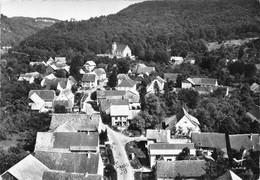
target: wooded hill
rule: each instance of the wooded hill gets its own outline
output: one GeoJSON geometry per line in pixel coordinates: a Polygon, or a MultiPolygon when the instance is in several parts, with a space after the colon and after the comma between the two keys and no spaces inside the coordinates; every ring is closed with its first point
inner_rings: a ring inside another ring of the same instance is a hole
{"type": "MultiPolygon", "coordinates": [[[[260,32],[260,4],[254,0],[195,0],[183,0],[181,1],[148,1],[132,5],[116,14],[107,16],[103,16],[84,21],[74,22],[67,21],[58,23],[35,34],[23,41],[17,49],[24,52],[44,57],[56,54],[70,57],[77,52],[84,54],[95,53],[106,53],[110,48],[113,41],[128,44],[134,53],[142,59],[146,59],[153,60],[153,55],[156,50],[165,51],[170,49],[173,55],[179,55],[184,52],[202,52],[206,50],[204,41],[208,42],[253,37],[259,36],[260,32]]],[[[34,61],[38,59],[31,59],[34,61]]]]}
{"type": "Polygon", "coordinates": [[[1,28],[2,28],[1,32],[1,36],[2,46],[11,46],[16,45],[27,37],[37,32],[41,29],[48,27],[59,21],[60,20],[49,18],[38,18],[20,17],[16,17],[8,18],[7,16],[1,15],[1,28]]]}

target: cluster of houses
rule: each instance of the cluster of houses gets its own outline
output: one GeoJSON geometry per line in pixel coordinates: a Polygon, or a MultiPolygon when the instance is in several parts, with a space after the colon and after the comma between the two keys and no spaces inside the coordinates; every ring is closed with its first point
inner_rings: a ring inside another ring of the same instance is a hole
{"type": "MultiPolygon", "coordinates": [[[[36,78],[42,78],[41,82],[42,90],[31,90],[28,95],[29,103],[32,110],[43,112],[52,112],[51,123],[48,132],[38,132],[35,146],[34,155],[29,155],[2,174],[0,179],[15,179],[19,180],[30,179],[38,180],[79,179],[85,180],[100,179],[106,179],[103,175],[104,165],[109,163],[106,157],[102,157],[101,153],[105,151],[105,147],[100,144],[99,134],[101,131],[102,120],[107,118],[111,121],[111,125],[121,128],[127,127],[135,115],[141,111],[140,96],[136,85],[141,82],[145,75],[150,75],[155,71],[155,67],[149,67],[143,64],[139,63],[131,70],[131,74],[135,74],[135,78],[130,78],[128,74],[117,74],[117,86],[112,90],[105,90],[102,83],[107,81],[106,72],[104,68],[98,68],[94,61],[87,61],[84,66],[80,71],[82,78],[78,83],[71,75],[67,78],[59,78],[54,75],[59,70],[63,70],[69,73],[70,68],[66,63],[66,58],[62,57],[57,57],[53,59],[51,58],[46,62],[35,62],[31,63],[32,66],[41,64],[46,67],[46,73],[44,76],[36,72],[23,74],[20,75],[19,81],[27,81],[32,84],[36,78]],[[96,92],[96,102],[99,108],[99,112],[94,110],[88,102],[92,92],[96,92]],[[83,94],[80,99],[80,104],[76,98],[75,92],[72,92],[72,87],[79,84],[82,85],[75,91],[83,94]],[[65,107],[67,113],[56,113],[55,109],[59,105],[65,107]]],[[[259,134],[242,134],[225,136],[225,134],[217,133],[204,133],[200,131],[200,123],[198,119],[190,114],[182,106],[174,116],[165,118],[160,129],[148,129],[145,135],[147,139],[146,145],[151,169],[155,166],[156,174],[156,179],[174,179],[178,177],[182,177],[186,179],[203,179],[205,174],[206,160],[209,159],[212,153],[216,148],[221,148],[225,153],[226,158],[228,155],[228,147],[238,150],[243,149],[260,151],[259,134]],[[196,160],[176,160],[176,157],[182,152],[184,148],[189,148],[191,157],[197,157],[196,160]]],[[[220,87],[226,89],[226,95],[228,95],[229,87],[219,86],[217,79],[195,77],[191,77],[181,82],[181,88],[193,89],[201,94],[211,93],[216,89],[220,87]]],[[[146,88],[148,94],[155,93],[158,89],[163,94],[165,83],[171,81],[175,84],[179,74],[173,73],[165,73],[163,78],[159,76],[153,77],[146,88]]],[[[119,57],[131,56],[131,51],[129,47],[125,45],[117,45],[115,42],[112,46],[112,55],[119,57]]],[[[247,113],[254,120],[259,121],[259,106],[247,113]]],[[[230,169],[221,179],[225,180],[229,177],[233,177],[234,180],[240,180],[230,169]]],[[[184,59],[179,57],[172,57],[171,61],[175,64],[183,63],[184,59]]],[[[255,83],[250,88],[251,91],[259,91],[259,85],[255,83]]],[[[184,60],[194,64],[193,58],[184,60]]]]}

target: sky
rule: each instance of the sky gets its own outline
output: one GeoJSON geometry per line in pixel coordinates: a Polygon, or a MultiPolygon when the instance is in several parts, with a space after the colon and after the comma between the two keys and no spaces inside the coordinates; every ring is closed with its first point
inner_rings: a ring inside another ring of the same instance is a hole
{"type": "Polygon", "coordinates": [[[0,0],[1,6],[1,13],[9,17],[20,16],[37,18],[35,17],[46,17],[55,18],[61,20],[69,20],[73,18],[77,20],[86,20],[92,17],[97,17],[103,15],[115,14],[116,13],[132,4],[144,1],[145,0],[0,0]]]}

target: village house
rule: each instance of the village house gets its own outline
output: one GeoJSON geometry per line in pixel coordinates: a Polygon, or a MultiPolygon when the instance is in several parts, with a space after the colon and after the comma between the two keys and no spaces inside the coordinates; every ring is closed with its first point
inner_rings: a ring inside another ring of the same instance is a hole
{"type": "Polygon", "coordinates": [[[160,130],[154,129],[148,129],[146,130],[147,146],[151,145],[149,144],[158,143],[167,143],[169,142],[171,137],[171,133],[170,130],[166,130],[158,129],[160,130]]]}
{"type": "Polygon", "coordinates": [[[217,87],[218,85],[217,79],[207,78],[187,78],[187,79],[183,81],[181,87],[184,88],[190,88],[198,86],[203,87],[217,87]]]}
{"type": "Polygon", "coordinates": [[[82,78],[82,86],[86,88],[90,88],[91,89],[97,87],[97,78],[96,74],[90,73],[86,74],[84,74],[82,78]]]}
{"type": "Polygon", "coordinates": [[[72,112],[72,109],[74,105],[74,102],[75,96],[70,89],[66,89],[66,90],[61,91],[59,95],[54,99],[53,104],[53,108],[54,110],[56,105],[64,106],[67,111],[68,112],[72,112]]]}
{"type": "Polygon", "coordinates": [[[1,180],[42,180],[43,173],[46,171],[47,171],[51,170],[36,158],[32,155],[30,154],[14,165],[2,174],[0,177],[1,180]]]}
{"type": "Polygon", "coordinates": [[[41,76],[40,73],[36,72],[30,72],[32,73],[28,73],[22,74],[20,75],[18,81],[27,81],[31,84],[35,82],[34,81],[35,79],[40,77],[41,76]]]}
{"type": "Polygon", "coordinates": [[[103,170],[104,166],[101,157],[99,153],[81,153],[83,154],[75,153],[68,153],[54,152],[38,151],[36,152],[35,153],[35,157],[51,170],[61,171],[69,173],[85,173],[103,175],[103,170]]]}
{"type": "Polygon", "coordinates": [[[87,61],[84,65],[85,68],[87,72],[91,72],[95,69],[96,65],[97,64],[93,61],[87,61]]]}
{"type": "Polygon", "coordinates": [[[130,113],[129,110],[129,103],[128,99],[121,99],[123,100],[115,99],[111,99],[110,102],[110,113],[112,126],[128,126],[129,124],[128,117],[130,113]]]}
{"type": "Polygon", "coordinates": [[[128,45],[122,44],[117,44],[115,41],[112,45],[112,56],[115,57],[119,58],[126,57],[130,57],[132,56],[131,51],[131,50],[128,45]]]}
{"type": "Polygon", "coordinates": [[[194,143],[153,143],[148,146],[148,151],[150,158],[150,167],[153,167],[156,163],[158,159],[162,159],[165,161],[175,161],[176,157],[178,156],[181,151],[182,153],[183,148],[187,148],[186,147],[190,149],[190,154],[191,156],[195,156],[196,152],[196,150],[194,147],[194,143]]]}
{"type": "MultiPolygon", "coordinates": [[[[101,130],[100,124],[101,122],[101,118],[99,114],[88,115],[84,114],[68,113],[65,114],[61,113],[55,114],[57,113],[53,113],[50,125],[50,131],[53,132],[57,131],[57,127],[58,128],[63,125],[66,124],[67,127],[71,127],[72,132],[100,132],[101,130]]],[[[59,131],[59,132],[63,132],[64,131],[59,131]]],[[[66,133],[67,131],[67,130],[65,131],[66,133]]]]}
{"type": "Polygon", "coordinates": [[[48,75],[55,72],[55,71],[63,69],[64,70],[69,73],[70,71],[70,65],[69,67],[66,63],[66,57],[55,57],[55,59],[51,58],[49,58],[49,60],[45,63],[47,64],[46,73],[48,75]]]}
{"type": "Polygon", "coordinates": [[[47,64],[43,61],[39,62],[30,62],[29,65],[31,66],[35,66],[42,65],[47,66],[47,64]]]}
{"type": "Polygon", "coordinates": [[[258,121],[256,122],[260,123],[260,106],[254,105],[255,106],[251,106],[250,110],[245,114],[249,117],[250,117],[252,121],[258,121]]]}
{"type": "Polygon", "coordinates": [[[89,133],[83,132],[37,132],[36,142],[35,147],[35,152],[39,151],[56,152],[71,153],[69,152],[87,153],[91,153],[89,152],[95,153],[99,152],[99,134],[96,132],[87,132],[89,133]]]}
{"type": "Polygon", "coordinates": [[[138,102],[134,103],[130,103],[129,101],[129,113],[128,117],[129,123],[141,110],[141,104],[138,102]]]}
{"type": "Polygon", "coordinates": [[[223,175],[219,176],[216,180],[243,180],[238,176],[233,172],[234,171],[229,170],[227,170],[223,175]]]}
{"type": "Polygon", "coordinates": [[[124,90],[104,90],[106,91],[101,90],[97,90],[97,100],[104,99],[125,99],[126,93],[124,90]]]}
{"type": "Polygon", "coordinates": [[[138,91],[134,90],[129,90],[125,92],[125,99],[128,99],[129,101],[129,103],[138,103],[140,100],[140,96],[138,91]]]}
{"type": "Polygon", "coordinates": [[[254,83],[250,86],[250,90],[254,93],[260,93],[260,85],[256,83],[254,83]]]}
{"type": "Polygon", "coordinates": [[[106,78],[106,73],[104,69],[102,68],[97,68],[99,69],[94,69],[94,73],[97,75],[97,80],[100,81],[104,81],[107,77],[106,78]]]}
{"type": "Polygon", "coordinates": [[[167,130],[175,131],[177,135],[186,136],[190,136],[191,134],[189,133],[194,132],[200,132],[200,128],[199,127],[200,123],[199,123],[198,119],[189,114],[184,108],[180,108],[177,112],[177,114],[171,117],[166,118],[163,123],[163,128],[167,130]]]}
{"type": "Polygon", "coordinates": [[[134,90],[132,91],[136,90],[136,85],[137,83],[133,80],[129,78],[127,78],[123,80],[122,79],[121,83],[116,86],[116,89],[119,90],[125,90],[123,91],[134,90]]]}
{"type": "Polygon", "coordinates": [[[156,180],[166,180],[164,179],[170,180],[174,180],[179,177],[181,177],[181,179],[203,180],[205,180],[206,170],[206,161],[202,160],[183,160],[181,161],[158,161],[155,168],[156,170],[156,180]]]}
{"type": "Polygon", "coordinates": [[[129,77],[125,74],[118,74],[117,77],[118,83],[116,84],[119,84],[124,80],[128,78],[129,77]]]}
{"type": "Polygon", "coordinates": [[[28,97],[32,102],[28,104],[30,105],[32,110],[36,110],[40,112],[45,112],[51,110],[52,110],[53,105],[53,101],[56,97],[55,92],[54,90],[31,90],[29,93],[28,97]]]}
{"type": "Polygon", "coordinates": [[[249,150],[260,151],[260,139],[259,134],[231,134],[233,135],[229,135],[230,145],[231,148],[236,150],[239,151],[243,148],[244,149],[249,150]]]}
{"type": "Polygon", "coordinates": [[[175,56],[171,56],[170,61],[173,65],[179,65],[184,62],[184,58],[183,57],[175,56]]]}
{"type": "Polygon", "coordinates": [[[164,88],[165,80],[163,79],[159,76],[158,76],[154,79],[148,84],[146,90],[147,88],[147,93],[155,93],[156,91],[156,85],[154,84],[157,84],[159,89],[159,92],[162,92],[164,88]]]}
{"type": "Polygon", "coordinates": [[[138,64],[132,69],[132,73],[137,75],[141,74],[145,74],[149,76],[151,73],[156,71],[155,68],[156,67],[148,67],[144,64],[138,63],[140,64],[138,64]]]}

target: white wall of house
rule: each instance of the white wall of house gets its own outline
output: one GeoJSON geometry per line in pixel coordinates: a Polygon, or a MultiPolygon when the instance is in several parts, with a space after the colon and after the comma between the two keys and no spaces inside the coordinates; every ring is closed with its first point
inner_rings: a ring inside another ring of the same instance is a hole
{"type": "Polygon", "coordinates": [[[188,88],[188,89],[192,87],[192,84],[190,83],[186,83],[182,82],[181,84],[181,88],[188,88]]]}
{"type": "Polygon", "coordinates": [[[177,132],[180,128],[182,129],[182,133],[187,134],[189,131],[189,129],[193,129],[190,131],[195,132],[199,132],[200,130],[199,126],[196,126],[192,123],[191,122],[185,115],[178,123],[175,124],[177,132]]]}
{"type": "Polygon", "coordinates": [[[97,78],[96,80],[92,82],[93,81],[87,81],[82,83],[82,86],[85,87],[93,88],[97,86],[97,78]]]}
{"type": "Polygon", "coordinates": [[[131,90],[129,91],[135,91],[136,89],[136,84],[132,87],[116,87],[117,90],[122,90],[127,91],[131,90]]]}
{"type": "Polygon", "coordinates": [[[129,125],[128,118],[127,117],[129,116],[112,116],[111,114],[111,118],[112,126],[128,126],[129,125]]]}
{"type": "Polygon", "coordinates": [[[99,154],[98,170],[97,173],[98,175],[102,175],[103,176],[104,169],[104,165],[101,157],[99,154]]]}

